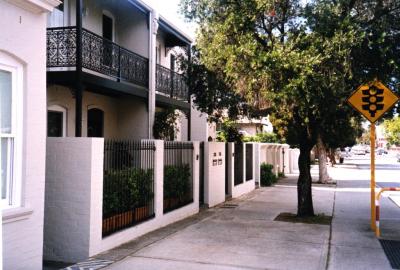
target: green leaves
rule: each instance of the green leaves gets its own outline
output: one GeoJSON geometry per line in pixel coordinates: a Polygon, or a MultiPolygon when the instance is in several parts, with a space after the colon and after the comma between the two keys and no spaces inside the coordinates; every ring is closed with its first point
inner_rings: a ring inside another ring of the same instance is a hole
{"type": "Polygon", "coordinates": [[[388,141],[389,144],[394,145],[400,145],[400,119],[398,116],[394,118],[389,120],[385,120],[383,124],[385,136],[388,141]]]}

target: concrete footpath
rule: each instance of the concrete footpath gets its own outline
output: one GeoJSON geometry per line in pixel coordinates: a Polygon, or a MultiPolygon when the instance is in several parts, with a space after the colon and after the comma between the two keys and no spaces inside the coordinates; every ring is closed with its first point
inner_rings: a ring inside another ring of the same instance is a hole
{"type": "MultiPolygon", "coordinates": [[[[349,168],[331,169],[331,175],[338,180],[338,185],[314,185],[313,192],[315,214],[334,215],[332,226],[274,221],[275,217],[282,212],[296,213],[297,201],[296,176],[291,176],[281,180],[275,187],[261,188],[239,199],[230,201],[218,207],[204,210],[199,214],[144,236],[134,241],[95,257],[115,262],[103,269],[123,270],[121,269],[167,270],[171,269],[198,270],[208,269],[217,270],[250,269],[392,269],[379,242],[369,228],[369,195],[368,182],[364,176],[360,177],[360,171],[350,166],[349,168]]],[[[387,199],[382,203],[382,234],[396,239],[400,234],[400,220],[392,217],[400,217],[400,209],[387,199]]]]}

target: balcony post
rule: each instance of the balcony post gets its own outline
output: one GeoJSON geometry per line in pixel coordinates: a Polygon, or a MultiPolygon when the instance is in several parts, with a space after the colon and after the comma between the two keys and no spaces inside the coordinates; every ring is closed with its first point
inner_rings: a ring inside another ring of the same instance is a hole
{"type": "Polygon", "coordinates": [[[184,83],[187,83],[187,88],[188,92],[187,95],[188,101],[190,105],[188,116],[188,141],[190,141],[192,136],[191,135],[191,130],[192,130],[191,126],[192,122],[191,120],[192,108],[193,108],[192,103],[192,99],[190,94],[191,90],[190,92],[191,79],[190,75],[191,66],[190,68],[191,62],[191,45],[189,44],[187,48],[188,54],[188,61],[189,63],[187,72],[186,70],[187,76],[187,81],[184,83]]]}
{"type": "Polygon", "coordinates": [[[75,105],[75,137],[82,137],[82,97],[83,93],[82,70],[82,0],[76,0],[76,74],[75,105]]]}
{"type": "Polygon", "coordinates": [[[148,103],[148,138],[151,139],[153,138],[153,128],[155,113],[155,105],[156,93],[155,95],[156,87],[156,39],[158,28],[158,15],[154,10],[149,13],[149,71],[149,80],[148,103]]]}

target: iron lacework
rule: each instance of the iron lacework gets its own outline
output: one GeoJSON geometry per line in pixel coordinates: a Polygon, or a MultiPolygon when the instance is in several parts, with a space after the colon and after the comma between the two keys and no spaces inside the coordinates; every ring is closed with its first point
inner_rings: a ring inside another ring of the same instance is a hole
{"type": "Polygon", "coordinates": [[[170,69],[164,67],[160,65],[157,65],[156,70],[156,89],[157,91],[167,95],[172,98],[181,100],[188,101],[189,97],[189,92],[188,87],[185,76],[174,71],[170,69]]]}
{"type": "MultiPolygon", "coordinates": [[[[134,83],[146,87],[148,86],[148,72],[149,68],[148,59],[139,55],[120,46],[113,42],[85,29],[82,29],[82,66],[87,69],[101,73],[115,78],[119,80],[134,83]]],[[[76,45],[77,41],[76,26],[70,27],[47,28],[47,68],[72,67],[76,67],[76,45]]]]}

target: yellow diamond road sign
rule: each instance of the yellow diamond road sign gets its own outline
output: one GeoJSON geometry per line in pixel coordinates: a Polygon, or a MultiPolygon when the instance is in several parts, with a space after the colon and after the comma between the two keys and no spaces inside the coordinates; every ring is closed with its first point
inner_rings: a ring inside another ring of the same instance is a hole
{"type": "Polygon", "coordinates": [[[368,84],[364,84],[357,88],[347,100],[351,105],[372,123],[376,122],[380,117],[396,103],[400,99],[394,93],[379,81],[374,81],[368,84]]]}

